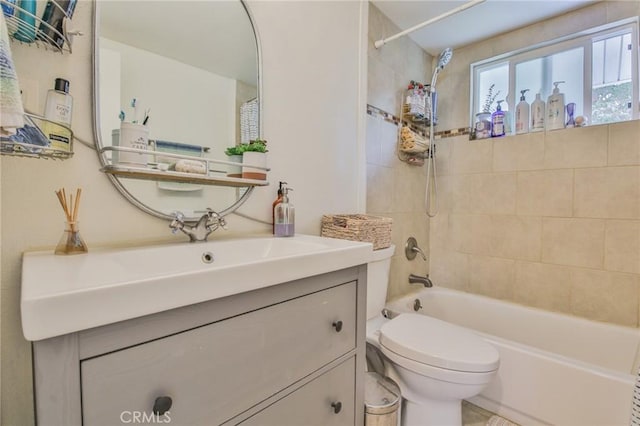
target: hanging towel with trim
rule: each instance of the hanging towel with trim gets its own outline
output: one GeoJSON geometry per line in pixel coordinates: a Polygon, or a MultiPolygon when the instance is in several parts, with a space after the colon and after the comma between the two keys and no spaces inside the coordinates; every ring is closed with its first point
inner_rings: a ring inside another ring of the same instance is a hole
{"type": "Polygon", "coordinates": [[[17,129],[24,127],[24,111],[19,84],[12,57],[10,47],[10,40],[4,14],[0,12],[0,134],[5,135],[11,135],[15,134],[17,129]]]}

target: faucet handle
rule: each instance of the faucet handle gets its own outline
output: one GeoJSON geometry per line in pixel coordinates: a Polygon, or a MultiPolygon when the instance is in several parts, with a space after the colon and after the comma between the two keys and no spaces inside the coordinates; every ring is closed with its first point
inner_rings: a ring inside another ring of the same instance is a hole
{"type": "Polygon", "coordinates": [[[183,213],[178,211],[174,211],[173,214],[174,218],[169,225],[170,228],[172,233],[175,234],[184,227],[184,218],[185,218],[183,213]]]}
{"type": "Polygon", "coordinates": [[[224,218],[225,217],[220,217],[218,221],[219,225],[222,229],[226,230],[228,229],[226,221],[224,218]]]}

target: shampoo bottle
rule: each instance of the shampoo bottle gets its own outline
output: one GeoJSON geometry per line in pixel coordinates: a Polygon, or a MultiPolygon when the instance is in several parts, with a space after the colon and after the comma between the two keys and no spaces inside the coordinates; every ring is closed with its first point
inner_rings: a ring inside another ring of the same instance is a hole
{"type": "MultiPolygon", "coordinates": [[[[73,99],[69,94],[69,81],[61,78],[56,78],[54,88],[48,91],[46,99],[44,116],[47,120],[70,127],[72,115],[73,99]]],[[[51,123],[44,122],[43,131],[49,140],[52,148],[58,149],[67,152],[71,152],[71,132],[64,128],[51,123]]]]}
{"type": "Polygon", "coordinates": [[[70,19],[74,12],[77,0],[49,0],[46,5],[39,28],[40,32],[45,36],[45,41],[62,49],[65,40],[64,37],[64,19],[70,19]]]}
{"type": "Polygon", "coordinates": [[[295,230],[295,213],[294,206],[289,201],[288,193],[291,189],[283,185],[282,194],[282,201],[276,205],[275,212],[275,237],[289,237],[294,236],[295,230]]]}
{"type": "Polygon", "coordinates": [[[529,132],[529,124],[530,106],[526,101],[525,94],[529,89],[520,90],[521,94],[520,101],[516,108],[516,134],[523,134],[529,132]]]}
{"type": "Polygon", "coordinates": [[[564,83],[564,81],[555,81],[554,84],[553,94],[548,97],[546,108],[546,129],[549,130],[561,129],[565,127],[565,98],[563,93],[560,93],[558,86],[560,83],[564,83]]]}
{"type": "Polygon", "coordinates": [[[541,98],[541,94],[537,92],[535,101],[531,105],[531,131],[534,132],[543,131],[545,128],[545,102],[541,98]]]}
{"type": "Polygon", "coordinates": [[[505,100],[501,100],[497,102],[497,107],[496,111],[492,115],[492,129],[491,136],[496,137],[505,136],[505,131],[504,118],[505,116],[500,104],[505,100]]]}
{"type": "Polygon", "coordinates": [[[272,233],[275,234],[275,214],[276,206],[282,202],[283,194],[283,185],[285,185],[288,183],[280,181],[279,184],[279,188],[277,192],[277,196],[276,200],[272,203],[272,233]]]}
{"type": "Polygon", "coordinates": [[[34,42],[36,33],[35,23],[36,7],[36,0],[21,0],[19,3],[18,16],[18,22],[22,22],[22,24],[18,26],[18,30],[13,34],[14,38],[20,41],[28,43],[34,42]]]}

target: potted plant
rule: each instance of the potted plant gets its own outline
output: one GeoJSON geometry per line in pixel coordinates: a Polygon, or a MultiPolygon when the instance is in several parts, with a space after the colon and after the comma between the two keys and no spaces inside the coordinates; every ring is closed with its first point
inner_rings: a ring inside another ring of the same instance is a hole
{"type": "Polygon", "coordinates": [[[244,147],[242,163],[243,163],[242,172],[242,177],[248,179],[266,180],[267,150],[267,142],[264,140],[258,139],[252,141],[246,145],[241,145],[244,147]]]}
{"type": "Polygon", "coordinates": [[[492,105],[499,94],[500,90],[494,93],[495,83],[490,86],[482,108],[482,112],[476,114],[475,133],[475,138],[480,139],[489,138],[491,134],[491,117],[492,105]]]}
{"type": "Polygon", "coordinates": [[[225,154],[229,157],[229,161],[234,162],[239,164],[237,165],[229,165],[228,167],[227,176],[241,178],[242,176],[242,168],[241,164],[243,160],[243,153],[246,145],[235,145],[237,146],[230,147],[225,150],[225,154]]]}

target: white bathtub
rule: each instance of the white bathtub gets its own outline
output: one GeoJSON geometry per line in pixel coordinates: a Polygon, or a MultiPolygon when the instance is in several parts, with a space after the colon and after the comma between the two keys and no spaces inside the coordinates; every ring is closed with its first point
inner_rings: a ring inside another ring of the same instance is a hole
{"type": "Polygon", "coordinates": [[[640,341],[640,329],[606,324],[542,310],[444,288],[433,287],[391,302],[386,306],[393,311],[413,312],[414,300],[419,298],[423,307],[418,312],[474,330],[498,349],[501,361],[498,375],[485,391],[469,401],[523,425],[597,426],[614,425],[629,425],[632,395],[634,386],[637,354],[640,341]]]}

